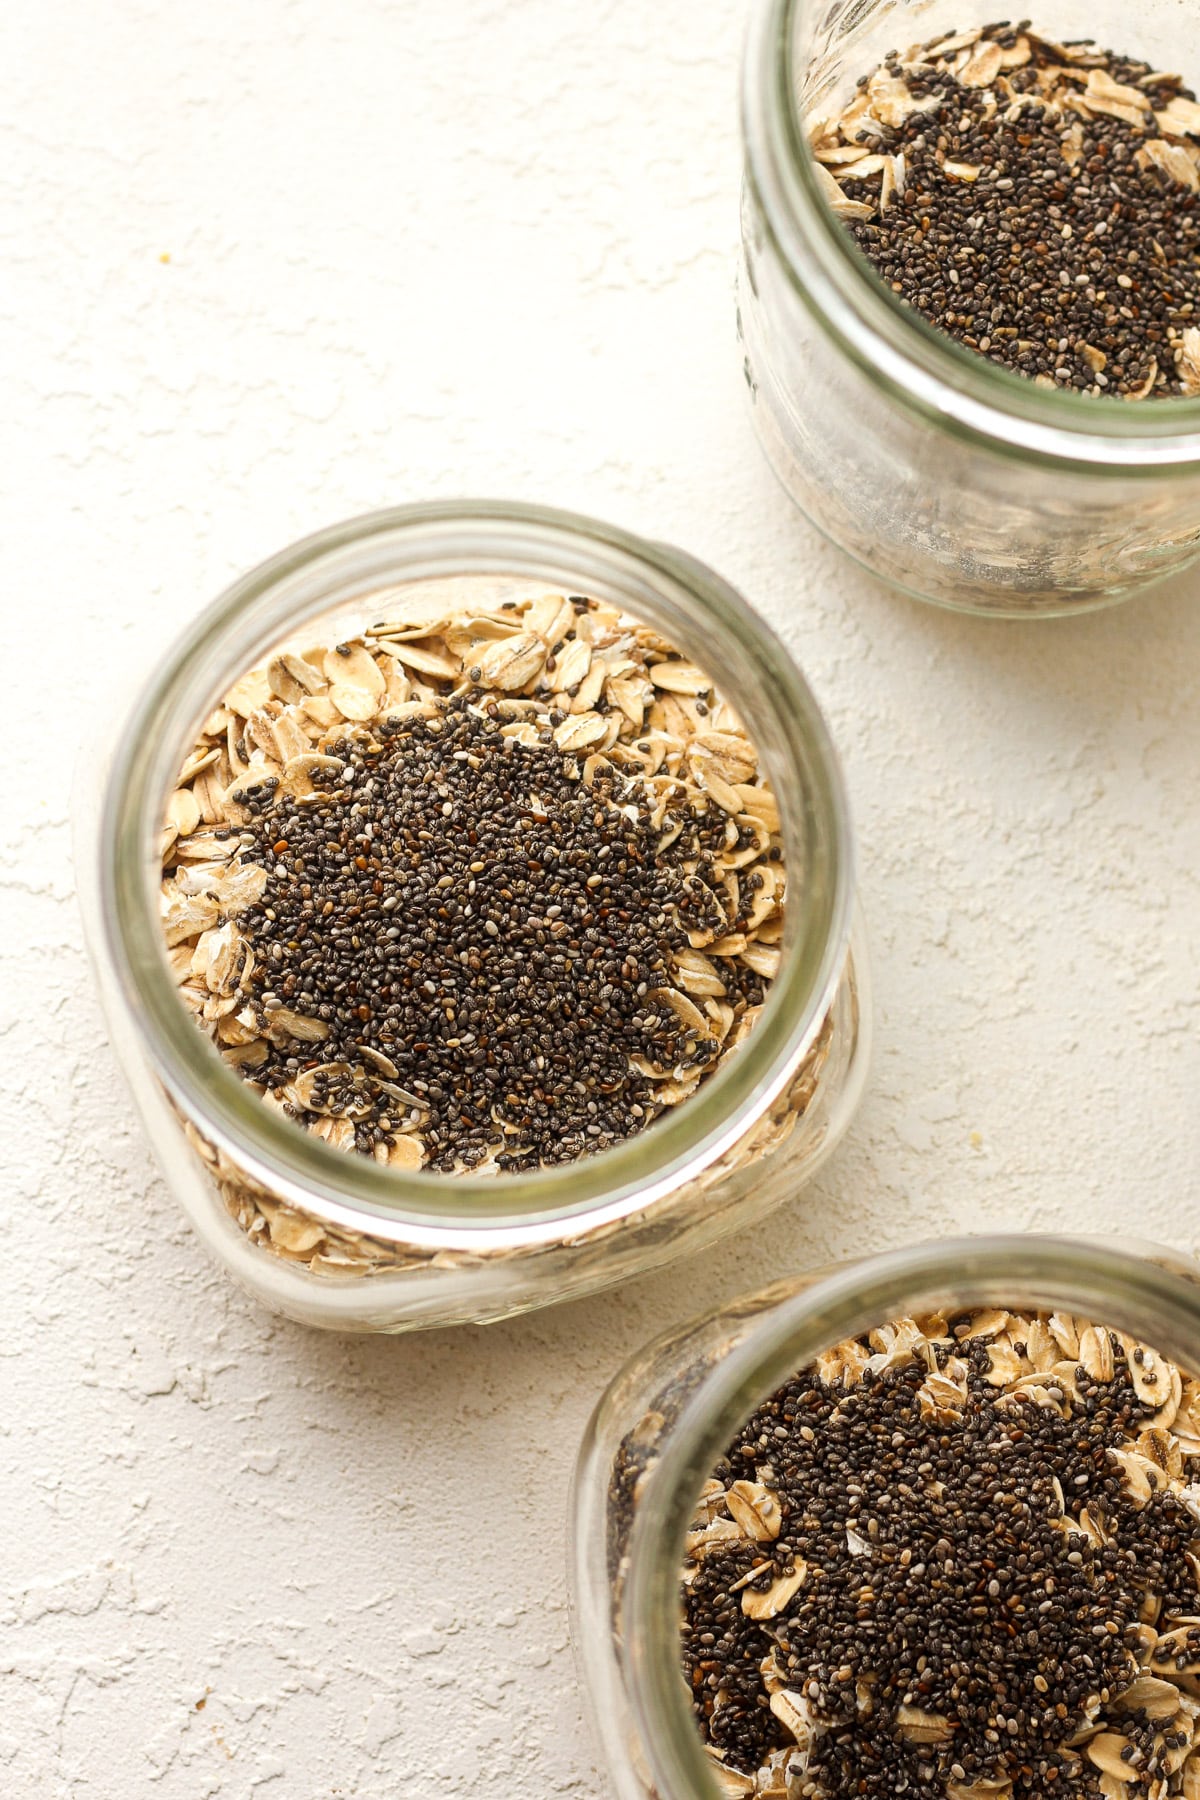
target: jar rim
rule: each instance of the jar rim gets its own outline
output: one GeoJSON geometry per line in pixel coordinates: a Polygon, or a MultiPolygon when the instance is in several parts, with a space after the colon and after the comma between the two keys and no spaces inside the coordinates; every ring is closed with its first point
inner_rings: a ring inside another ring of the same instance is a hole
{"type": "MultiPolygon", "coordinates": [[[[625,1684],[654,1781],[665,1800],[718,1795],[679,1669],[678,1587],[686,1534],[702,1483],[744,1421],[766,1397],[829,1346],[897,1316],[954,1307],[1017,1304],[1100,1315],[1100,1323],[1124,1329],[1185,1365],[1196,1362],[1200,1336],[1200,1269],[1194,1260],[1157,1245],[1126,1240],[1025,1234],[991,1234],[910,1245],[804,1277],[743,1298],[712,1316],[743,1307],[752,1314],[756,1298],[766,1306],[688,1398],[644,1480],[629,1542],[618,1653],[625,1663],[625,1684]]],[[[693,1321],[676,1330],[681,1337],[704,1322],[693,1321]]]]}
{"type": "Polygon", "coordinates": [[[646,1208],[716,1161],[782,1092],[815,1038],[835,992],[850,936],[853,858],[843,777],[823,716],[800,670],[771,629],[723,579],[686,553],[576,514],[512,501],[461,500],[389,508],[336,524],[291,545],[232,583],[178,638],[134,706],[117,745],[99,819],[100,949],[120,1003],[134,1014],[156,1078],[249,1177],[304,1209],[352,1229],[432,1247],[500,1249],[554,1240],[567,1220],[590,1232],[646,1208]],[[308,618],[385,586],[465,576],[564,582],[649,615],[689,617],[716,654],[708,666],[749,671],[758,705],[806,783],[804,794],[780,793],[781,811],[803,810],[812,865],[788,931],[798,926],[753,1032],[702,1089],[647,1130],[593,1156],[547,1169],[497,1176],[400,1171],[332,1148],[269,1109],[221,1059],[179,1001],[163,949],[152,851],[177,758],[181,726],[210,711],[221,682],[204,677],[234,633],[255,629],[254,656],[308,618]]]}
{"type": "Polygon", "coordinates": [[[752,19],[743,66],[742,125],[747,181],[757,197],[769,237],[796,295],[864,377],[896,403],[964,439],[986,439],[992,452],[1119,476],[1195,475],[1200,458],[1200,399],[1168,397],[1143,404],[1039,385],[966,348],[928,323],[889,289],[833,212],[819,186],[792,67],[796,27],[804,9],[818,0],[759,0],[752,19]]]}

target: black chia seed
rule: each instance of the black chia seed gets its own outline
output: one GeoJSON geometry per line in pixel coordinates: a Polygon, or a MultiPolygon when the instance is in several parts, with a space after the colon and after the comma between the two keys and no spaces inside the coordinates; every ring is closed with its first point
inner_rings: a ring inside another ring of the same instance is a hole
{"type": "MultiPolygon", "coordinates": [[[[1002,88],[965,85],[932,62],[902,66],[894,55],[883,67],[916,97],[936,96],[938,105],[868,138],[847,125],[848,137],[905,160],[902,188],[881,213],[879,179],[853,180],[853,166],[833,169],[847,199],[874,206],[873,217],[847,220],[847,227],[889,287],[933,326],[997,364],[1051,386],[1137,398],[1196,393],[1197,373],[1180,368],[1182,334],[1200,321],[1200,191],[1148,162],[1144,146],[1161,135],[1154,116],[1176,99],[1194,99],[1177,76],[1156,74],[1147,64],[1113,52],[1098,52],[1066,66],[1060,49],[1029,33],[1031,60],[1004,73],[1002,88]],[[1046,69],[1071,69],[1080,95],[1093,68],[1145,94],[1151,105],[1142,123],[1040,103],[1039,74],[1046,69]],[[974,181],[950,176],[947,164],[979,170],[974,181]]],[[[1009,49],[1027,29],[1023,26],[989,26],[982,37],[1009,49]]]]}
{"type": "MultiPolygon", "coordinates": [[[[1093,1697],[1106,1709],[1137,1673],[1133,1650],[1139,1622],[1200,1613],[1197,1577],[1186,1556],[1200,1527],[1165,1485],[1138,1511],[1108,1450],[1136,1436],[1152,1413],[1137,1394],[1115,1336],[1113,1379],[1099,1382],[1076,1370],[1077,1399],[1058,1406],[1005,1398],[985,1380],[989,1354],[980,1340],[953,1347],[969,1364],[966,1401],[958,1416],[925,1417],[916,1396],[929,1371],[915,1358],[848,1387],[806,1368],[757,1410],[713,1473],[722,1486],[758,1476],[778,1498],[783,1520],[776,1541],[711,1549],[689,1566],[682,1637],[684,1669],[704,1737],[734,1770],[752,1773],[794,1740],[772,1713],[762,1663],[772,1652],[784,1686],[805,1699],[816,1727],[798,1792],[841,1799],[946,1791],[947,1785],[1010,1781],[1014,1797],[1101,1796],[1100,1770],[1070,1744],[1093,1697]],[[740,1581],[762,1590],[798,1559],[808,1564],[805,1582],[779,1615],[759,1622],[745,1616],[740,1581]],[[911,1742],[896,1727],[901,1707],[942,1716],[949,1728],[944,1742],[911,1742]],[[1077,1522],[1084,1507],[1109,1535],[1102,1549],[1077,1522]]],[[[1151,1792],[1174,1742],[1162,1719],[1118,1710],[1131,1797],[1151,1792]]],[[[1161,1793],[1181,1792],[1177,1771],[1161,1793]]],[[[1199,1627],[1189,1639],[1192,1660],[1200,1647],[1199,1627]]]]}
{"type": "MultiPolygon", "coordinates": [[[[354,1119],[355,1148],[367,1154],[390,1139],[409,1102],[417,1102],[430,1169],[473,1168],[498,1147],[496,1166],[509,1170],[573,1160],[641,1131],[661,1110],[652,1080],[631,1066],[631,1056],[679,1070],[706,1069],[720,1052],[654,995],[670,982],[670,956],[698,928],[733,929],[708,885],[710,855],[724,844],[727,815],[709,801],[684,813],[675,842],[660,850],[664,827],[651,826],[645,793],[629,817],[630,799],[601,774],[590,789],[574,778],[547,732],[539,745],[515,747],[466,695],[449,700],[438,717],[385,724],[330,746],[345,768],[313,777],[319,797],[302,805],[265,784],[235,796],[249,810],[250,857],[270,872],[266,893],[238,922],[256,954],[254,1006],[264,1026],[278,1004],[328,1027],[323,1043],[277,1043],[249,1078],[276,1092],[316,1065],[340,1071],[322,1079],[321,1110],[354,1119]]],[[[742,969],[728,995],[737,1013],[763,999],[761,979],[742,969]]]]}

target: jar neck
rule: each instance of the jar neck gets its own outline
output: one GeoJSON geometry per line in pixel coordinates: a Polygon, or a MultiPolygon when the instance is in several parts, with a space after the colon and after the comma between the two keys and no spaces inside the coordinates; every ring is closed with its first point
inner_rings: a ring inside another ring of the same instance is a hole
{"type": "Polygon", "coordinates": [[[720,1354],[666,1434],[659,1457],[646,1477],[632,1531],[622,1603],[620,1652],[627,1691],[660,1800],[694,1800],[717,1793],[680,1673],[679,1586],[684,1540],[701,1486],[741,1426],[760,1403],[830,1346],[900,1316],[984,1306],[1070,1312],[1125,1332],[1163,1352],[1187,1369],[1200,1369],[1200,1268],[1191,1259],[1151,1245],[1035,1236],[995,1236],[916,1246],[847,1265],[817,1279],[803,1277],[784,1300],[772,1289],[760,1319],[746,1330],[742,1321],[753,1301],[742,1303],[729,1352],[720,1354]]]}
{"type": "MultiPolygon", "coordinates": [[[[822,196],[808,141],[808,121],[829,114],[857,79],[879,63],[876,30],[886,18],[886,49],[904,34],[892,0],[851,8],[831,26],[828,0],[757,0],[744,65],[742,111],[747,177],[771,247],[799,301],[811,312],[839,352],[897,406],[967,438],[987,440],[994,450],[1117,475],[1193,473],[1200,458],[1200,401],[1164,398],[1146,406],[1039,386],[958,345],[902,303],[878,277],[822,196]]],[[[924,29],[914,17],[913,38],[924,29]]]]}
{"type": "Polygon", "coordinates": [[[781,644],[728,584],[689,557],[575,515],[496,501],[399,508],[336,526],[282,553],[231,587],[176,646],[136,709],[117,750],[101,831],[105,953],[119,1002],[133,1013],[157,1072],[171,1096],[252,1179],[347,1226],[447,1246],[503,1248],[558,1238],[563,1221],[586,1213],[589,1230],[642,1209],[718,1161],[784,1089],[822,1026],[845,958],[852,891],[851,853],[841,773],[815,699],[781,644]],[[782,963],[754,1032],[702,1090],[643,1134],[576,1164],[499,1178],[405,1173],[338,1153],[271,1112],[213,1053],[180,1004],[161,949],[156,855],[163,802],[196,727],[231,681],[310,621],[336,616],[340,635],[352,634],[354,612],[386,600],[389,610],[444,595],[450,609],[500,582],[593,595],[644,620],[710,670],[753,736],[778,798],[792,891],[782,963]]]}

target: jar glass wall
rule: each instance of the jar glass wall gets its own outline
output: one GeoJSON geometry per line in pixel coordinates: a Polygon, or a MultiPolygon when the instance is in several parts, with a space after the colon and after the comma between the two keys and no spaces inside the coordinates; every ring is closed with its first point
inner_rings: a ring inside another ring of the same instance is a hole
{"type": "Polygon", "coordinates": [[[595,1731],[617,1800],[719,1800],[721,1789],[701,1741],[681,1671],[679,1594],[685,1539],[702,1485],[746,1419],[780,1386],[831,1346],[894,1319],[979,1307],[1069,1313],[1128,1333],[1194,1372],[1200,1368],[1200,1266],[1150,1246],[1010,1235],[922,1245],[785,1280],[672,1331],[629,1361],[605,1393],[591,1421],[577,1466],[572,1507],[572,1595],[574,1640],[595,1731]]]}
{"type": "MultiPolygon", "coordinates": [[[[745,152],[739,322],[756,425],[769,458],[794,501],[822,531],[872,572],[915,596],[958,609],[1021,616],[1069,613],[1110,603],[1187,566],[1200,551],[1200,402],[1173,398],[1134,403],[1039,386],[936,332],[878,278],[821,193],[808,135],[812,120],[830,116],[891,51],[994,21],[989,0],[903,0],[760,0],[747,51],[743,97],[745,152]]],[[[1047,0],[1033,26],[1057,40],[1087,38],[1200,82],[1200,12],[1171,0],[1151,0],[1132,10],[1114,0],[1047,0]]]]}
{"type": "Polygon", "coordinates": [[[231,587],[178,644],[136,706],[101,783],[80,800],[80,860],[86,928],[114,1043],[169,1183],[211,1252],[257,1297],[292,1318],[342,1329],[395,1330],[498,1317],[600,1287],[716,1239],[780,1204],[812,1173],[843,1131],[862,1085],[867,1049],[863,947],[853,927],[851,848],[841,778],[824,723],[803,678],[774,636],[720,579],[685,555],[577,517],[518,505],[463,503],[399,509],[337,526],[284,552],[231,587]],[[789,885],[780,966],[754,1030],[693,1097],[615,1148],[557,1167],[494,1175],[412,1173],[332,1148],[270,1108],[225,1064],[181,1004],[167,965],[159,913],[159,842],[164,803],[197,728],[232,681],[313,620],[337,643],[386,606],[389,618],[558,591],[591,595],[651,625],[715,676],[755,743],[778,800],[789,885]]]}

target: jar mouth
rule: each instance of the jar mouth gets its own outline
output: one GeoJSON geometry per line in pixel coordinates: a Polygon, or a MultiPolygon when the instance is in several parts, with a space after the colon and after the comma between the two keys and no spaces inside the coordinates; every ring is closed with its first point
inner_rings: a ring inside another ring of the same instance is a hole
{"type": "Polygon", "coordinates": [[[685,1537],[702,1484],[745,1420],[764,1399],[829,1346],[897,1316],[954,1307],[1024,1304],[1042,1310],[1064,1309],[1125,1330],[1186,1366],[1193,1365],[1200,1322],[1200,1272],[1195,1263],[1161,1247],[1110,1240],[1003,1234],[918,1244],[847,1265],[807,1284],[757,1320],[706,1377],[672,1426],[659,1458],[648,1474],[633,1526],[625,1586],[620,1652],[628,1663],[626,1683],[657,1789],[666,1800],[718,1794],[679,1668],[679,1580],[685,1537]]]}
{"type": "Polygon", "coordinates": [[[1193,473],[1200,458],[1200,399],[1169,397],[1137,403],[1058,388],[1048,389],[994,363],[937,330],[889,289],[829,206],[821,190],[807,136],[795,68],[796,29],[810,0],[758,0],[744,60],[742,118],[747,176],[758,198],[768,233],[797,295],[865,376],[895,400],[946,428],[989,438],[995,451],[1047,458],[1122,475],[1164,472],[1193,473]]]}
{"type": "Polygon", "coordinates": [[[588,1231],[645,1208],[715,1162],[779,1096],[816,1036],[836,988],[849,937],[853,876],[844,782],[827,728],[804,678],[778,639],[729,585],[686,554],[575,514],[499,501],[461,501],[387,509],[327,528],[278,553],[227,588],[176,643],[135,706],[116,748],[99,824],[102,949],[114,990],[135,1018],[154,1072],[172,1098],[253,1181],[347,1227],[451,1247],[510,1236],[524,1244],[555,1236],[562,1221],[585,1215],[588,1231]],[[167,962],[159,916],[157,847],[163,806],[193,731],[231,681],[304,622],[388,588],[474,578],[527,580],[605,599],[662,630],[708,669],[745,720],[775,787],[793,883],[780,966],[753,1032],[697,1092],[634,1138],[575,1162],[518,1174],[482,1175],[400,1171],[329,1146],[271,1110],[223,1061],[181,1004],[167,962]]]}

